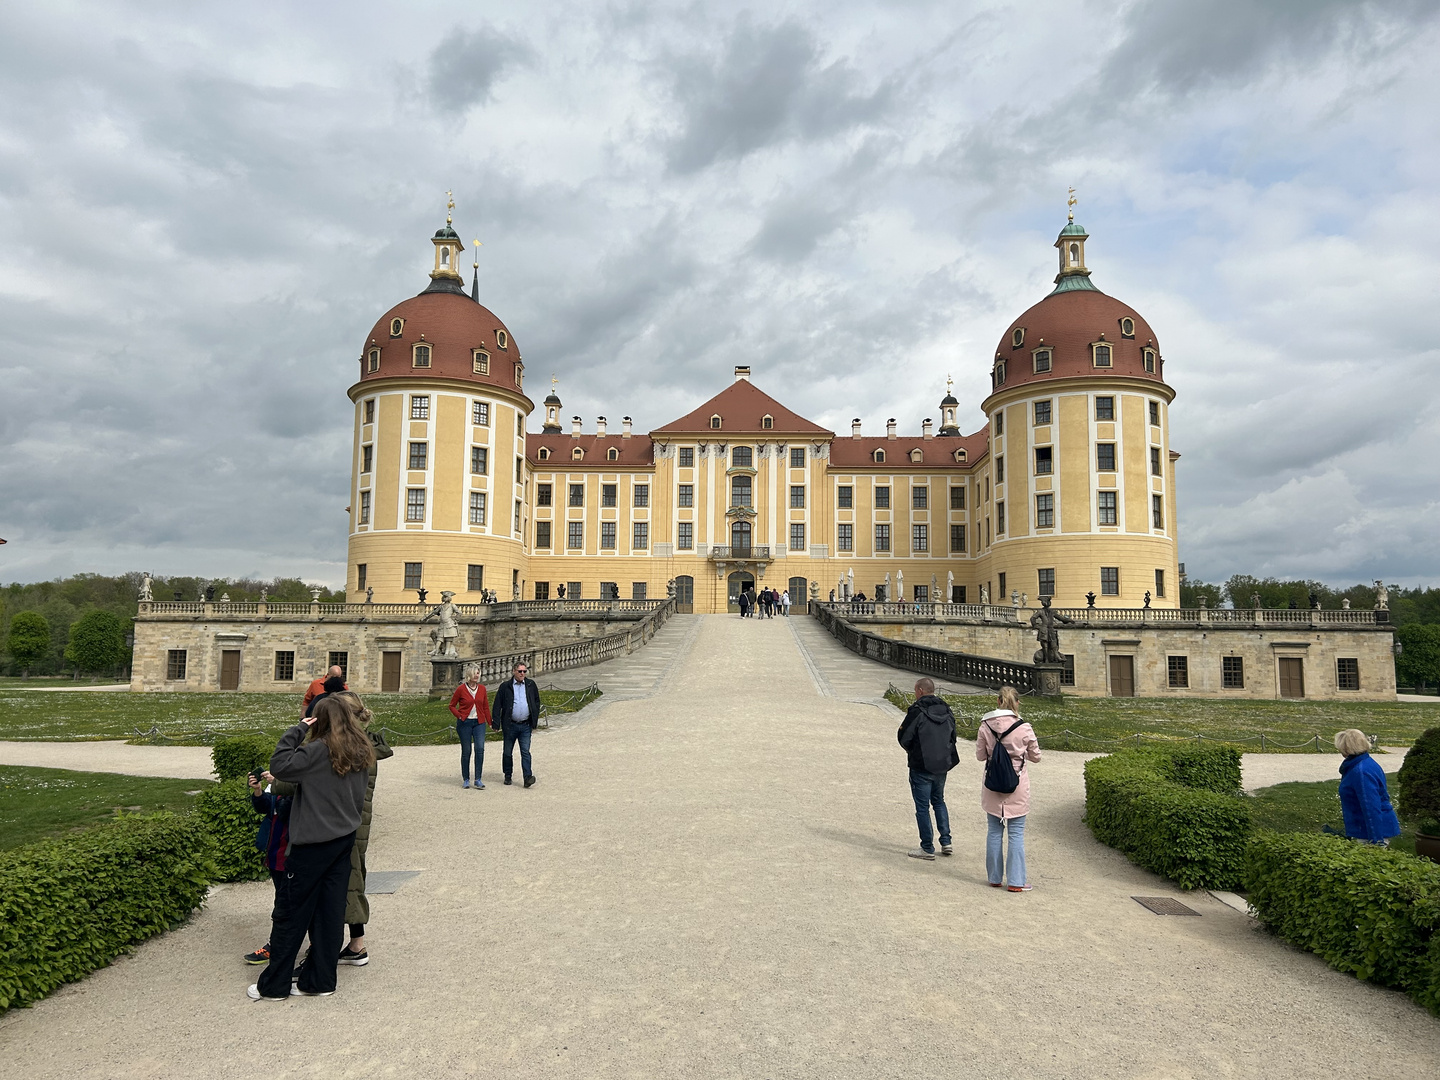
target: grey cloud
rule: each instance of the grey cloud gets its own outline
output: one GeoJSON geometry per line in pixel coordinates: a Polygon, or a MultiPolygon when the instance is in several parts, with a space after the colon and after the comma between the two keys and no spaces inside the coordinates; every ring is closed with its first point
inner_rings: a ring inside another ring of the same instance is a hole
{"type": "Polygon", "coordinates": [[[484,26],[471,31],[456,28],[434,49],[429,58],[427,84],[429,96],[436,106],[445,111],[459,112],[490,100],[493,86],[509,67],[530,62],[534,54],[528,45],[489,26],[484,26]]]}

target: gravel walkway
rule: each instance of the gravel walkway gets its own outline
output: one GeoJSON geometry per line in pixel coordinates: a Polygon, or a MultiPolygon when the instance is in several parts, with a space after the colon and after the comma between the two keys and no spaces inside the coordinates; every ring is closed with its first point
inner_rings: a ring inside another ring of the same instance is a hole
{"type": "MultiPolygon", "coordinates": [[[[1245,916],[1202,894],[1184,898],[1203,918],[1156,917],[1129,898],[1176,891],[1095,842],[1081,823],[1083,754],[1050,753],[1036,769],[1029,852],[1034,892],[1018,896],[984,887],[978,764],[963,763],[950,783],[956,857],[927,863],[905,858],[915,834],[895,711],[820,693],[791,625],[714,616],[702,619],[646,698],[595,703],[580,723],[536,736],[536,788],[501,787],[497,745],[487,748],[486,791],[461,790],[451,747],[402,748],[381,768],[371,869],[423,871],[393,894],[373,897],[369,967],[341,970],[339,994],[325,999],[252,1004],[243,994],[254,975],[238,958],[265,940],[269,883],[222,888],[189,924],[35,1006],[0,1018],[0,1077],[507,1077],[523,1078],[1230,1077],[1435,1076],[1440,1069],[1440,1024],[1400,995],[1363,984],[1267,936],[1245,916]]],[[[1297,755],[1271,758],[1282,779],[1307,777],[1322,761],[1297,755]]]]}

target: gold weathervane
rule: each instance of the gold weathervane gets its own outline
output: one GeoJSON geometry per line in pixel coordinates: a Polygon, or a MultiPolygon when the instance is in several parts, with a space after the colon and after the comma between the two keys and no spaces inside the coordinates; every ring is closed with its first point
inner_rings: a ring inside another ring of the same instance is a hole
{"type": "Polygon", "coordinates": [[[556,393],[558,386],[558,380],[552,372],[552,393],[556,393]]]}
{"type": "Polygon", "coordinates": [[[1068,213],[1068,221],[1073,224],[1074,218],[1074,206],[1078,204],[1078,200],[1075,196],[1075,190],[1072,185],[1068,190],[1069,196],[1067,201],[1068,213]]]}
{"type": "Polygon", "coordinates": [[[478,250],[482,245],[478,238],[473,240],[473,243],[476,250],[475,253],[473,267],[478,270],[478,250]]]}
{"type": "Polygon", "coordinates": [[[446,222],[447,226],[452,224],[453,215],[453,211],[455,204],[452,191],[447,190],[447,218],[446,222]]]}

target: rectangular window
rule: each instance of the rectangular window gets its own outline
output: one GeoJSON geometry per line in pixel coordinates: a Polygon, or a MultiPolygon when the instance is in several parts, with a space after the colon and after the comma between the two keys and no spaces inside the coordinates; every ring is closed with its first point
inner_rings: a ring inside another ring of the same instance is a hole
{"type": "Polygon", "coordinates": [[[837,490],[837,507],[841,509],[849,509],[853,508],[853,487],[849,485],[840,485],[837,490]]]}
{"type": "Polygon", "coordinates": [[[1051,410],[1051,400],[1035,401],[1034,408],[1035,425],[1038,426],[1050,424],[1052,415],[1051,410]]]}
{"type": "Polygon", "coordinates": [[[1042,568],[1037,570],[1038,580],[1038,595],[1054,597],[1055,593],[1055,568],[1042,568]]]}
{"type": "Polygon", "coordinates": [[[1004,416],[1003,412],[997,412],[994,418],[994,431],[995,435],[999,436],[1004,434],[1004,416]]]}
{"type": "Polygon", "coordinates": [[[406,517],[407,522],[423,522],[425,518],[426,490],[422,488],[411,488],[407,490],[406,517]]]}
{"type": "Polygon", "coordinates": [[[600,550],[615,550],[617,545],[617,526],[615,522],[602,522],[600,526],[600,550]]]}
{"type": "Polygon", "coordinates": [[[1039,350],[1035,352],[1033,359],[1033,367],[1035,373],[1044,373],[1051,371],[1052,361],[1052,353],[1048,350],[1039,350]]]}
{"type": "Polygon", "coordinates": [[[1154,426],[1159,426],[1160,420],[1159,403],[1155,401],[1149,401],[1149,423],[1154,426]]]}
{"type": "Polygon", "coordinates": [[[694,506],[694,484],[679,484],[678,491],[677,506],[688,508],[694,506]]]}
{"type": "Polygon", "coordinates": [[[928,509],[928,487],[924,486],[917,486],[912,488],[912,509],[928,509]]]}
{"type": "Polygon", "coordinates": [[[363,591],[366,587],[367,580],[368,564],[357,564],[357,589],[363,591]]]}
{"type": "Polygon", "coordinates": [[[643,601],[647,599],[648,591],[648,582],[632,582],[632,600],[643,601]]]}
{"type": "Polygon", "coordinates": [[[167,657],[167,680],[186,680],[187,652],[183,650],[168,650],[167,657]]]}
{"type": "Polygon", "coordinates": [[[371,473],[373,465],[373,445],[366,445],[362,447],[362,462],[361,473],[371,473]]]}
{"type": "Polygon", "coordinates": [[[998,456],[995,462],[995,482],[997,486],[1005,482],[1005,460],[1003,456],[998,456]]]}
{"type": "Polygon", "coordinates": [[[474,350],[472,354],[473,364],[473,372],[477,374],[489,375],[489,355],[480,350],[474,350]]]}
{"type": "Polygon", "coordinates": [[[648,535],[648,522],[635,522],[632,526],[632,548],[638,550],[645,550],[649,548],[648,535]]]}
{"type": "Polygon", "coordinates": [[[1045,493],[1036,495],[1036,528],[1053,528],[1054,520],[1053,493],[1045,493]]]}
{"type": "Polygon", "coordinates": [[[633,506],[647,509],[649,505],[649,493],[650,489],[648,484],[636,484],[633,489],[633,506]]]}
{"type": "Polygon", "coordinates": [[[418,589],[422,587],[422,572],[423,564],[419,562],[405,562],[404,567],[404,589],[418,589]]]}
{"type": "Polygon", "coordinates": [[[741,475],[731,478],[731,507],[750,507],[752,503],[752,477],[748,475],[741,475]]]}
{"type": "Polygon", "coordinates": [[[1168,685],[1171,688],[1188,688],[1188,656],[1168,656],[1167,661],[1168,685]]]}
{"type": "Polygon", "coordinates": [[[409,447],[408,468],[412,470],[426,470],[428,463],[428,442],[410,442],[409,447]]]}
{"type": "Polygon", "coordinates": [[[371,491],[363,491],[359,493],[360,495],[359,524],[370,524],[371,496],[371,491]]]}
{"type": "Polygon", "coordinates": [[[995,521],[996,535],[1004,535],[1006,532],[1006,524],[1005,503],[1001,501],[996,503],[995,521]]]}
{"type": "Polygon", "coordinates": [[[1112,366],[1112,351],[1110,345],[1097,345],[1093,347],[1094,349],[1094,366],[1107,368],[1112,366]]]}
{"type": "Polygon", "coordinates": [[[341,670],[341,677],[348,680],[348,652],[344,651],[330,651],[328,655],[329,662],[328,667],[339,667],[341,670]]]}
{"type": "Polygon", "coordinates": [[[998,574],[998,599],[1003,602],[1006,596],[1007,588],[1007,577],[1006,573],[1002,572],[998,574]]]}
{"type": "Polygon", "coordinates": [[[546,483],[537,485],[537,506],[548,507],[552,505],[553,489],[551,484],[546,483]]]}
{"type": "Polygon", "coordinates": [[[524,460],[523,456],[517,455],[515,459],[515,483],[520,484],[523,480],[523,472],[524,460]]]}
{"type": "Polygon", "coordinates": [[[1036,447],[1035,452],[1035,475],[1050,475],[1053,471],[1053,447],[1036,447]]]}
{"type": "Polygon", "coordinates": [[[1101,585],[1101,594],[1105,596],[1119,596],[1119,567],[1100,567],[1101,585]]]}
{"type": "Polygon", "coordinates": [[[535,548],[540,549],[550,549],[552,545],[552,523],[548,521],[535,522],[535,548]]]}
{"type": "Polygon", "coordinates": [[[837,550],[848,552],[853,551],[853,524],[839,524],[837,527],[837,550]]]}
{"type": "Polygon", "coordinates": [[[1159,529],[1163,529],[1164,525],[1163,495],[1152,495],[1152,523],[1154,528],[1159,529]]]}
{"type": "Polygon", "coordinates": [[[473,525],[486,525],[487,509],[487,493],[475,491],[470,493],[469,500],[469,523],[473,525]]]}
{"type": "Polygon", "coordinates": [[[1337,658],[1337,689],[1345,691],[1358,691],[1360,687],[1358,664],[1358,658],[1337,658]]]}
{"type": "Polygon", "coordinates": [[[1115,444],[1111,443],[1098,443],[1096,447],[1097,455],[1097,470],[1101,472],[1114,472],[1116,467],[1115,444]]]}
{"type": "Polygon", "coordinates": [[[1095,400],[1096,421],[1114,421],[1114,396],[1097,396],[1095,400]]]}
{"type": "Polygon", "coordinates": [[[1103,525],[1117,525],[1117,493],[1113,491],[1099,491],[1098,496],[1098,524],[1103,525]]]}
{"type": "Polygon", "coordinates": [[[484,565],[470,564],[467,567],[467,591],[474,592],[484,591],[484,565]]]}
{"type": "Polygon", "coordinates": [[[886,524],[877,524],[875,527],[875,552],[890,552],[891,529],[890,525],[886,524]]]}
{"type": "Polygon", "coordinates": [[[522,525],[522,516],[523,504],[522,500],[517,499],[514,501],[512,533],[518,537],[521,535],[522,525]]]}
{"type": "Polygon", "coordinates": [[[925,603],[929,601],[929,585],[915,585],[913,588],[913,598],[916,603],[925,603]]]}
{"type": "MultiPolygon", "coordinates": [[[[566,523],[568,527],[567,538],[567,549],[579,549],[583,548],[583,535],[584,527],[583,522],[575,521],[566,523]]],[[[569,597],[573,599],[577,597],[569,597]]]]}
{"type": "Polygon", "coordinates": [[[753,448],[749,446],[735,446],[732,451],[732,467],[743,468],[749,468],[753,466],[753,448]]]}
{"type": "Polygon", "coordinates": [[[966,505],[965,487],[961,486],[952,486],[949,490],[949,497],[950,509],[955,510],[964,510],[966,505]]]}
{"type": "Polygon", "coordinates": [[[600,584],[600,600],[611,601],[618,599],[618,584],[614,582],[608,582],[602,581],[600,584]]]}
{"type": "Polygon", "coordinates": [[[534,583],[534,599],[537,601],[545,601],[550,599],[550,586],[548,581],[538,581],[534,583]]]}
{"type": "Polygon", "coordinates": [[[484,475],[488,473],[488,448],[472,445],[471,452],[470,470],[472,475],[484,475]]]}
{"type": "Polygon", "coordinates": [[[804,508],[805,504],[805,487],[802,485],[790,485],[790,508],[804,508]]]}
{"type": "Polygon", "coordinates": [[[416,368],[429,368],[431,365],[431,347],[428,345],[415,345],[413,352],[413,358],[412,365],[416,368]]]}
{"type": "Polygon", "coordinates": [[[689,522],[680,522],[677,527],[677,548],[680,550],[692,550],[694,546],[693,537],[693,523],[689,522]]]}
{"type": "Polygon", "coordinates": [[[295,655],[294,651],[276,651],[274,655],[274,681],[293,681],[294,677],[295,655]]]}
{"type": "Polygon", "coordinates": [[[802,523],[791,523],[789,529],[789,547],[791,551],[803,551],[805,548],[805,525],[802,523]]]}
{"type": "Polygon", "coordinates": [[[472,423],[477,426],[488,426],[490,419],[490,408],[487,402],[476,401],[472,405],[472,423]]]}
{"type": "Polygon", "coordinates": [[[679,467],[686,468],[694,467],[694,447],[683,447],[679,449],[679,467]]]}
{"type": "Polygon", "coordinates": [[[1151,447],[1149,451],[1150,457],[1150,467],[1151,475],[1157,477],[1161,476],[1160,447],[1151,447]]]}
{"type": "Polygon", "coordinates": [[[569,506],[574,507],[582,507],[584,504],[584,484],[569,484],[569,506]]]}
{"type": "Polygon", "coordinates": [[[912,525],[912,552],[924,552],[928,551],[928,525],[922,524],[912,525]]]}
{"type": "Polygon", "coordinates": [[[804,448],[791,448],[790,453],[790,468],[801,469],[805,467],[805,452],[804,448]]]}
{"type": "Polygon", "coordinates": [[[887,486],[878,486],[874,489],[875,493],[875,509],[890,509],[890,488],[887,486]]]}
{"type": "Polygon", "coordinates": [[[601,507],[615,507],[617,504],[617,484],[602,484],[602,498],[601,507]]]}
{"type": "Polygon", "coordinates": [[[1073,654],[1062,654],[1062,669],[1060,679],[1061,686],[1075,686],[1075,663],[1073,654]]]}
{"type": "Polygon", "coordinates": [[[430,400],[428,395],[412,395],[410,418],[414,420],[429,420],[430,400]]]}
{"type": "Polygon", "coordinates": [[[1235,656],[1222,657],[1222,688],[1231,689],[1243,689],[1245,684],[1244,679],[1244,668],[1243,657],[1235,656]]]}
{"type": "Polygon", "coordinates": [[[568,582],[564,587],[565,591],[564,598],[574,600],[579,600],[583,598],[583,586],[581,582],[568,582]]]}
{"type": "Polygon", "coordinates": [[[374,399],[367,399],[364,404],[364,423],[369,424],[374,422],[375,412],[375,403],[374,399]]]}
{"type": "Polygon", "coordinates": [[[1160,598],[1165,597],[1165,571],[1162,569],[1156,569],[1155,574],[1155,595],[1160,598]]]}
{"type": "Polygon", "coordinates": [[[966,526],[963,524],[952,524],[950,527],[950,549],[952,553],[963,553],[966,549],[966,526]]]}

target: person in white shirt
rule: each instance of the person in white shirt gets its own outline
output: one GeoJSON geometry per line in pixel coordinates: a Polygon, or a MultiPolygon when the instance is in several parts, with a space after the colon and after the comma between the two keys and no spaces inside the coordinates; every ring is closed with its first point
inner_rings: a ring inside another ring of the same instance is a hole
{"type": "Polygon", "coordinates": [[[524,787],[529,788],[536,783],[530,750],[531,738],[539,716],[540,708],[539,692],[533,681],[528,680],[528,664],[520,660],[513,666],[512,677],[498,688],[491,716],[491,726],[503,731],[502,767],[505,785],[511,785],[513,765],[512,751],[515,744],[519,743],[524,787]]]}

